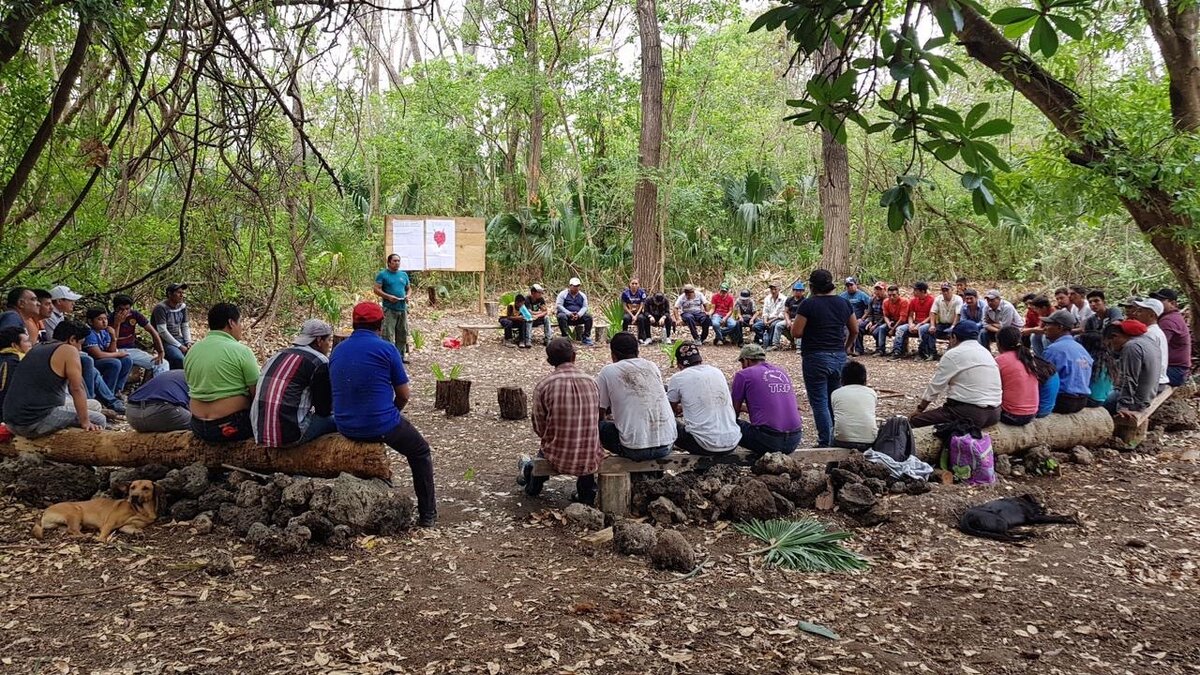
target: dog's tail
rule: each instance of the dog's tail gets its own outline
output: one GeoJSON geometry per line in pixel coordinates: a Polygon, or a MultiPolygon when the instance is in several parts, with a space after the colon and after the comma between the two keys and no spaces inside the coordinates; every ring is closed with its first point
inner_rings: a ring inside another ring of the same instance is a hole
{"type": "Polygon", "coordinates": [[[35,521],[32,527],[31,533],[34,538],[38,540],[43,540],[43,526],[41,520],[41,514],[35,521]]]}

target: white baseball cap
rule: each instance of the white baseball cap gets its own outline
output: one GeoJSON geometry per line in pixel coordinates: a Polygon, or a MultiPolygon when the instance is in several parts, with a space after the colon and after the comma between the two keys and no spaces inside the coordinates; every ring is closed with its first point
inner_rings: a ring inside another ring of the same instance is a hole
{"type": "Polygon", "coordinates": [[[78,300],[82,297],[80,294],[74,293],[67,285],[60,285],[52,288],[49,292],[52,300],[67,300],[74,301],[78,300]]]}
{"type": "Polygon", "coordinates": [[[318,319],[308,319],[303,324],[299,333],[293,338],[292,343],[296,345],[309,345],[317,339],[331,335],[333,330],[330,324],[318,319]]]}
{"type": "Polygon", "coordinates": [[[570,286],[581,286],[581,280],[577,277],[572,277],[567,284],[570,286]]]}

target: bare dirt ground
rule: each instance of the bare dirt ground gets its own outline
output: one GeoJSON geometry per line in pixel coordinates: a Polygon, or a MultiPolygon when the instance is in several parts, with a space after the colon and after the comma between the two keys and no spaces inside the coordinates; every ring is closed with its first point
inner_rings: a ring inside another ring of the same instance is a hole
{"type": "MultiPolygon", "coordinates": [[[[284,560],[264,558],[222,529],[199,537],[185,524],[159,524],[144,537],[109,546],[51,536],[40,546],[25,536],[36,511],[8,501],[0,507],[0,671],[51,673],[314,673],[800,673],[1179,673],[1200,671],[1199,474],[1196,465],[1177,458],[1198,440],[1189,434],[1171,435],[1158,455],[1131,455],[1085,467],[1068,465],[1060,477],[1004,479],[995,488],[937,487],[930,495],[887,497],[892,522],[856,532],[849,545],[873,560],[870,571],[853,575],[807,574],[766,569],[744,553],[755,546],[730,527],[683,529],[706,563],[690,580],[649,569],[646,561],[591,548],[557,518],[574,486],[568,479],[552,480],[541,499],[528,499],[514,485],[515,457],[536,448],[529,423],[499,421],[494,390],[501,385],[531,386],[547,371],[543,351],[501,348],[497,334],[484,334],[480,346],[451,352],[432,344],[413,357],[414,399],[407,412],[434,446],[441,517],[440,527],[399,539],[363,538],[349,551],[322,549],[284,560]],[[1018,547],[965,537],[953,527],[963,505],[1031,491],[1043,496],[1053,511],[1079,513],[1084,526],[1043,528],[1031,544],[1018,547]],[[462,364],[473,383],[471,415],[448,419],[433,411],[430,363],[462,364]],[[232,552],[238,569],[233,576],[210,578],[196,565],[218,549],[232,552]],[[841,635],[833,642],[798,630],[798,620],[823,624],[841,635]]],[[[881,413],[908,411],[935,365],[866,358],[873,386],[908,395],[883,399],[881,413]]],[[[418,320],[431,344],[458,323],[453,315],[418,320]]],[[[705,357],[731,375],[736,366],[734,347],[704,348],[705,357]]],[[[583,349],[579,363],[591,373],[608,361],[607,348],[583,349]]],[[[770,354],[799,381],[799,357],[792,352],[770,354]]],[[[407,466],[396,462],[396,485],[409,489],[407,466]]],[[[814,516],[849,528],[836,513],[814,516]]],[[[660,365],[667,362],[656,346],[646,350],[660,365]]]]}

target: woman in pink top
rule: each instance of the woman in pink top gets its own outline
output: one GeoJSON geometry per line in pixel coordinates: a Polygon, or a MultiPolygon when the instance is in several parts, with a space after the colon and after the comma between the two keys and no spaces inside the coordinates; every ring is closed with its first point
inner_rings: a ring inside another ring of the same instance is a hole
{"type": "Polygon", "coordinates": [[[1023,426],[1035,419],[1039,406],[1039,385],[1046,368],[1054,368],[1049,363],[1037,358],[1031,350],[1022,344],[1020,330],[1015,327],[1010,326],[1002,329],[997,335],[997,342],[999,350],[996,360],[1000,372],[1002,387],[1002,398],[1000,419],[1001,423],[1014,426],[1023,426]]]}

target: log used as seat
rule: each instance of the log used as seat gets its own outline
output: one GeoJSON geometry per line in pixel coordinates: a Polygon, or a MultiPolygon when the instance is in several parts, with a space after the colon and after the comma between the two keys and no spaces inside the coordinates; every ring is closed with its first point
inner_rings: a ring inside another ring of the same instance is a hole
{"type": "MultiPolygon", "coordinates": [[[[457,327],[461,330],[461,346],[471,346],[477,344],[480,331],[499,330],[504,328],[497,322],[477,323],[461,324],[457,327]]],[[[599,317],[594,317],[593,324],[594,339],[598,342],[603,342],[607,340],[609,325],[606,319],[599,317]]],[[[552,319],[552,326],[555,325],[552,319]]]]}
{"type": "Polygon", "coordinates": [[[343,472],[362,478],[391,479],[391,462],[384,444],[352,441],[338,434],[325,435],[303,445],[283,449],[263,448],[250,441],[221,444],[211,444],[200,440],[190,431],[147,433],[116,431],[85,431],[81,429],[68,429],[31,440],[17,435],[9,443],[0,443],[0,455],[15,456],[23,452],[39,453],[51,461],[82,465],[138,467],[155,463],[176,468],[199,462],[211,468],[219,468],[226,464],[261,473],[277,472],[318,477],[334,477],[343,472]]]}
{"type": "Polygon", "coordinates": [[[1145,409],[1137,412],[1135,418],[1119,417],[1114,417],[1114,436],[1125,442],[1130,449],[1137,447],[1145,438],[1148,431],[1150,419],[1160,406],[1174,394],[1173,387],[1165,386],[1161,392],[1156,396],[1145,409]]]}
{"type": "MultiPolygon", "coordinates": [[[[1035,420],[1024,426],[995,425],[984,430],[991,437],[992,449],[995,454],[1014,454],[1039,445],[1045,445],[1055,450],[1068,450],[1078,445],[1093,447],[1101,445],[1113,436],[1114,419],[1103,407],[1085,409],[1074,414],[1054,414],[1035,420]]],[[[935,435],[933,426],[914,429],[914,438],[919,458],[931,464],[937,464],[942,448],[942,441],[935,435]]]]}

